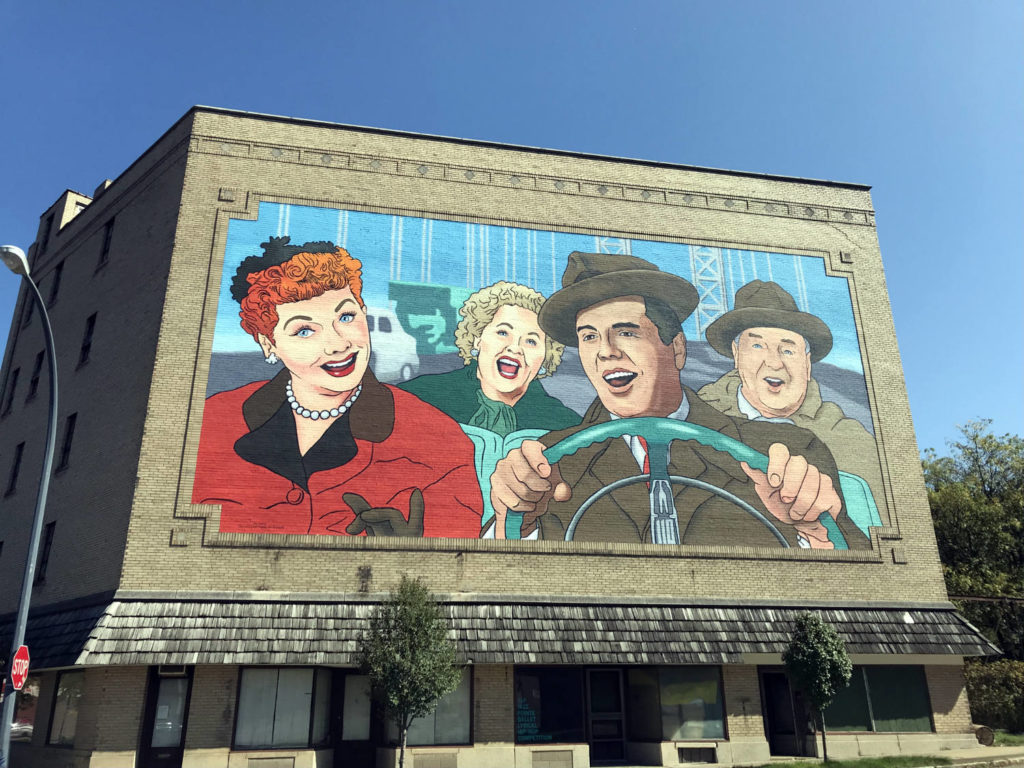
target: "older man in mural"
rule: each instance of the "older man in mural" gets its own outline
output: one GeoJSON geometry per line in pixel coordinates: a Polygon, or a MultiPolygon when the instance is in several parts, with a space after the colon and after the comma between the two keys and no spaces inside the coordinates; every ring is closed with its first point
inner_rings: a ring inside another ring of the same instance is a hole
{"type": "Polygon", "coordinates": [[[876,505],[884,506],[884,495],[877,449],[874,439],[859,421],[846,416],[838,404],[822,400],[819,385],[812,375],[812,364],[821,361],[832,349],[833,339],[829,327],[816,315],[799,311],[794,298],[777,283],[755,280],[737,290],[733,309],[715,320],[706,330],[707,342],[719,353],[734,360],[735,368],[716,381],[701,388],[698,393],[701,398],[720,411],[735,418],[794,424],[813,432],[830,450],[840,469],[858,476],[868,483],[876,505]]]}
{"type": "MultiPolygon", "coordinates": [[[[694,478],[733,494],[774,521],[791,546],[833,548],[822,515],[832,515],[850,548],[868,548],[868,541],[845,516],[835,463],[825,446],[810,432],[785,424],[738,421],[711,408],[679,381],[686,357],[686,341],[680,325],[698,305],[697,291],[686,279],[661,271],[649,262],[632,256],[573,252],[563,276],[562,287],[546,302],[538,318],[543,331],[559,342],[578,347],[584,370],[598,395],[578,427],[549,433],[540,441],[526,441],[499,463],[491,477],[491,501],[500,518],[496,533],[500,538],[506,510],[523,513],[523,535],[560,540],[580,503],[608,485],[645,469],[648,458],[644,438],[631,435],[600,441],[552,464],[544,457],[544,449],[591,426],[629,417],[666,417],[705,427],[736,439],[769,456],[768,472],[759,471],[718,451],[690,442],[674,441],[668,460],[668,474],[694,478]]],[[[680,486],[673,492],[682,544],[719,544],[739,546],[778,546],[778,542],[766,526],[728,501],[701,487],[680,486]]],[[[573,538],[578,541],[651,542],[650,498],[642,483],[617,488],[596,500],[579,522],[573,538]]]]}

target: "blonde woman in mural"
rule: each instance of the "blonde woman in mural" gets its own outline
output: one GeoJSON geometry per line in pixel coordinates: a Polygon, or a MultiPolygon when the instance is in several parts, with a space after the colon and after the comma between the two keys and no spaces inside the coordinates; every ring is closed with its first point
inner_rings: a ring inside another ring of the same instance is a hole
{"type": "Polygon", "coordinates": [[[398,385],[448,414],[462,424],[491,431],[502,437],[523,429],[559,429],[579,424],[580,416],[544,391],[539,379],[553,375],[561,360],[565,346],[548,337],[538,325],[537,316],[544,303],[543,295],[531,288],[513,282],[499,281],[472,294],[458,311],[462,317],[455,331],[455,339],[464,367],[449,373],[422,376],[398,385]]]}
{"type": "Polygon", "coordinates": [[[369,367],[371,344],[362,291],[361,263],[333,243],[317,242],[293,247],[286,236],[263,243],[264,255],[245,258],[234,276],[230,294],[240,305],[241,325],[261,347],[267,363],[284,367],[275,377],[211,396],[205,404],[192,503],[220,505],[220,531],[254,533],[476,537],[480,527],[482,501],[473,462],[473,445],[452,419],[417,398],[377,381],[369,367]]]}

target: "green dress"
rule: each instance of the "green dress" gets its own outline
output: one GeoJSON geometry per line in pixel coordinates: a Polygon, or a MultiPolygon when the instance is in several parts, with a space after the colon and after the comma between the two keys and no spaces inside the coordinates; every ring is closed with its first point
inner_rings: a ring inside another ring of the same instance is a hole
{"type": "Polygon", "coordinates": [[[535,379],[529,385],[526,392],[513,407],[486,397],[481,390],[477,374],[477,363],[473,362],[463,368],[448,373],[424,375],[397,385],[401,389],[411,393],[445,413],[459,423],[490,430],[503,437],[521,429],[538,429],[549,430],[564,429],[579,424],[580,416],[544,390],[540,382],[535,379]]]}

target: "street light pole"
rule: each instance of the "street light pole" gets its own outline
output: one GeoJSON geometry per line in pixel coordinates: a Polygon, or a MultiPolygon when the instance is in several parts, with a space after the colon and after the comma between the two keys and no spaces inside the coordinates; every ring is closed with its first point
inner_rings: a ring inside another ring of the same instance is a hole
{"type": "MultiPolygon", "coordinates": [[[[33,292],[39,311],[45,336],[46,352],[49,362],[50,386],[50,404],[45,453],[30,537],[12,646],[6,663],[5,682],[11,682],[11,670],[14,654],[24,642],[38,551],[54,454],[57,418],[57,373],[55,349],[51,325],[45,305],[37,286],[30,276],[28,263],[23,251],[18,246],[0,246],[0,259],[13,272],[23,277],[33,292]]],[[[0,767],[10,765],[10,745],[11,727],[15,712],[16,695],[12,685],[11,692],[4,698],[0,728],[0,767]]]]}

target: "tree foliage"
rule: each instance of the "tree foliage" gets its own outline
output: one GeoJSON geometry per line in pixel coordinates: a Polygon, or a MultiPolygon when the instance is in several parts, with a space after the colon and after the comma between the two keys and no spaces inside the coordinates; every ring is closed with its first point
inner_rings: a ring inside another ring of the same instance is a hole
{"type": "Polygon", "coordinates": [[[814,712],[823,736],[824,759],[828,760],[822,713],[838,693],[849,685],[852,674],[852,664],[844,643],[834,628],[816,614],[805,612],[797,617],[795,630],[790,643],[783,655],[783,660],[790,678],[796,688],[801,691],[814,712]]]}
{"type": "Polygon", "coordinates": [[[949,443],[950,454],[939,458],[933,449],[925,452],[923,466],[931,511],[948,591],[952,597],[974,597],[979,599],[959,601],[960,610],[1012,659],[1024,660],[1024,574],[1024,439],[1008,434],[998,436],[991,433],[989,419],[960,426],[960,439],[949,443]]]}
{"type": "Polygon", "coordinates": [[[969,664],[966,668],[967,685],[973,718],[976,722],[1015,732],[1024,732],[1024,662],[1005,660],[1000,660],[984,664],[969,664]]]}
{"type": "Polygon", "coordinates": [[[401,748],[399,765],[403,766],[408,730],[412,720],[432,712],[441,698],[456,689],[462,673],[456,665],[455,643],[448,636],[448,622],[425,586],[418,580],[403,576],[399,585],[381,605],[371,620],[370,627],[362,642],[362,667],[369,677],[376,696],[383,703],[387,714],[400,729],[401,748]]]}

